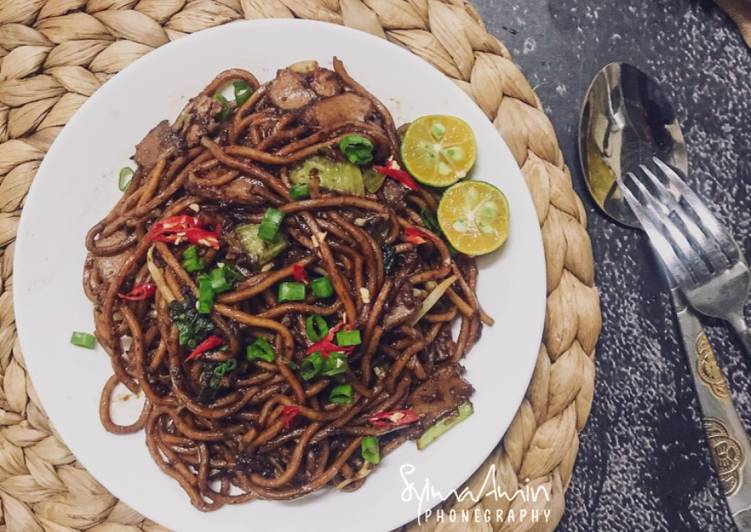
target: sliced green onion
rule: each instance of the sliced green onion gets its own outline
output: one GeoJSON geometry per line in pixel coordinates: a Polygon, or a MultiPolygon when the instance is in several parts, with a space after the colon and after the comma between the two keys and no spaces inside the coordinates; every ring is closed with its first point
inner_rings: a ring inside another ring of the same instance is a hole
{"type": "Polygon", "coordinates": [[[363,459],[370,464],[377,465],[380,461],[380,447],[378,438],[374,436],[365,436],[361,442],[361,454],[363,459]]]}
{"type": "Polygon", "coordinates": [[[304,199],[309,197],[309,185],[306,183],[301,183],[293,186],[289,190],[291,198],[295,200],[299,200],[304,199]]]}
{"type": "Polygon", "coordinates": [[[456,410],[447,417],[440,420],[430,427],[418,438],[417,445],[418,449],[423,449],[432,443],[449,430],[472,415],[474,412],[472,402],[464,402],[456,410]]]}
{"type": "Polygon", "coordinates": [[[215,293],[221,293],[229,291],[232,288],[227,279],[223,268],[216,268],[210,271],[209,276],[211,280],[211,286],[215,293]]]}
{"type": "Polygon", "coordinates": [[[212,270],[209,275],[212,288],[216,294],[227,292],[232,289],[237,280],[242,276],[231,266],[226,264],[212,270]]]}
{"type": "Polygon", "coordinates": [[[259,235],[264,242],[269,242],[273,241],[279,231],[282,222],[284,218],[284,213],[278,209],[272,208],[268,208],[265,212],[264,216],[259,228],[259,235]]]}
{"type": "Polygon", "coordinates": [[[83,347],[89,349],[94,349],[96,346],[96,337],[90,333],[75,331],[72,334],[70,342],[74,345],[79,347],[83,347]]]}
{"type": "Polygon", "coordinates": [[[373,161],[373,143],[366,137],[359,135],[348,135],[340,140],[339,147],[341,151],[351,163],[361,166],[369,164],[373,161]]]}
{"type": "Polygon", "coordinates": [[[311,281],[311,289],[314,296],[319,299],[330,297],[334,293],[333,287],[330,281],[327,277],[320,277],[311,281]]]}
{"type": "Polygon", "coordinates": [[[295,282],[283,282],[279,284],[278,293],[278,299],[280,303],[292,301],[301,301],[305,300],[305,286],[303,283],[295,282]]]}
{"type": "Polygon", "coordinates": [[[302,360],[300,371],[301,375],[304,380],[310,380],[318,375],[323,367],[324,360],[320,351],[316,351],[302,360]]]}
{"type": "Polygon", "coordinates": [[[210,382],[211,387],[215,387],[218,386],[220,380],[228,373],[229,373],[235,370],[238,362],[234,359],[230,359],[222,363],[215,367],[213,371],[213,375],[210,382]]]}
{"type": "Polygon", "coordinates": [[[195,245],[191,245],[182,253],[183,261],[183,266],[186,271],[190,273],[203,270],[205,266],[203,259],[198,255],[198,247],[195,245]]]}
{"type": "Polygon", "coordinates": [[[217,93],[213,95],[213,99],[219,102],[222,106],[223,110],[219,113],[219,117],[221,121],[226,121],[231,117],[232,110],[227,99],[221,93],[217,93]]]}
{"type": "Polygon", "coordinates": [[[246,348],[246,357],[249,361],[260,360],[268,362],[273,362],[275,358],[275,349],[265,338],[258,338],[246,348]]]}
{"type": "Polygon", "coordinates": [[[253,92],[250,86],[245,81],[241,80],[233,81],[233,87],[235,99],[236,106],[239,108],[241,106],[249,99],[253,92]]]}
{"type": "Polygon", "coordinates": [[[211,279],[208,275],[202,274],[199,278],[199,289],[198,308],[198,312],[202,314],[210,314],[213,308],[215,292],[212,287],[212,283],[211,279]]]}
{"type": "Polygon", "coordinates": [[[121,169],[119,173],[118,186],[120,191],[126,191],[131,181],[131,179],[135,172],[131,168],[126,166],[121,169]]]}
{"type": "Polygon", "coordinates": [[[354,330],[341,331],[336,334],[336,342],[338,346],[343,347],[353,346],[361,344],[361,335],[359,330],[356,329],[354,330]]]}
{"type": "Polygon", "coordinates": [[[334,376],[345,372],[349,369],[347,355],[342,352],[332,352],[323,362],[323,366],[321,374],[325,376],[334,376]]]}
{"type": "Polygon", "coordinates": [[[329,330],[328,324],[322,316],[313,314],[306,319],[306,332],[311,341],[316,342],[324,338],[329,330]]]}
{"type": "Polygon", "coordinates": [[[337,404],[352,404],[352,399],[353,391],[352,387],[349,383],[345,383],[334,387],[331,391],[329,397],[330,402],[337,404]]]}

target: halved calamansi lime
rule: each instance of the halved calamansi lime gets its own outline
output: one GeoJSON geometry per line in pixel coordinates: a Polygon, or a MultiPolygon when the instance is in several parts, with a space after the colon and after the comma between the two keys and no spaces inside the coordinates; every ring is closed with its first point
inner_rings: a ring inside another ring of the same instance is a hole
{"type": "Polygon", "coordinates": [[[489,253],[500,247],[507,240],[509,225],[509,209],[506,197],[499,189],[488,183],[477,181],[468,181],[457,184],[446,190],[441,199],[437,213],[439,224],[449,242],[460,252],[473,256],[489,253]]]}
{"type": "Polygon", "coordinates": [[[410,124],[403,138],[401,149],[401,157],[408,172],[423,184],[436,187],[448,187],[466,176],[476,161],[477,147],[473,132],[469,125],[458,117],[442,115],[427,115],[419,118],[410,124]]]}

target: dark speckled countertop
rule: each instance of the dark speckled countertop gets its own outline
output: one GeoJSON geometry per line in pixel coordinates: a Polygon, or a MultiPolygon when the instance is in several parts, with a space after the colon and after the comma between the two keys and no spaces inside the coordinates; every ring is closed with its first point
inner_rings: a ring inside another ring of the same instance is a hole
{"type": "MultiPolygon", "coordinates": [[[[676,329],[670,302],[644,237],[606,221],[587,196],[591,235],[595,252],[604,323],[597,356],[595,399],[589,421],[582,434],[578,460],[567,496],[567,511],[558,530],[567,531],[727,531],[735,530],[714,474],[698,414],[699,408],[676,329]]],[[[687,140],[691,172],[688,181],[702,195],[747,251],[751,249],[751,55],[730,21],[710,2],[683,0],[475,0],[475,4],[492,32],[505,42],[539,94],[553,122],[580,193],[585,193],[576,155],[576,132],[579,104],[593,75],[607,62],[623,60],[640,66],[661,82],[673,98],[687,140]]],[[[730,331],[722,323],[704,321],[747,429],[751,429],[751,364],[730,331]]]]}

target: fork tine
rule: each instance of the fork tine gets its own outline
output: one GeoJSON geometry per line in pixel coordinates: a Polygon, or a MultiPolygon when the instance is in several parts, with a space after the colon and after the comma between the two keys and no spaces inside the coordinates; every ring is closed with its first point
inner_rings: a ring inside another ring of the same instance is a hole
{"type": "Polygon", "coordinates": [[[652,220],[631,188],[638,180],[632,173],[628,173],[625,177],[619,176],[618,183],[630,207],[648,236],[653,247],[656,251],[669,272],[679,284],[686,282],[691,282],[691,274],[683,265],[683,263],[676,253],[668,240],[663,236],[662,232],[652,220]],[[627,183],[627,178],[629,178],[630,183],[627,183]]]}
{"type": "Polygon", "coordinates": [[[684,235],[693,249],[698,250],[698,255],[711,266],[714,271],[719,271],[732,265],[721,249],[718,242],[713,236],[705,234],[686,210],[675,198],[669,188],[669,184],[665,184],[645,165],[638,166],[652,185],[652,191],[656,198],[660,209],[665,216],[675,216],[680,224],[685,228],[684,235]]]}
{"type": "Polygon", "coordinates": [[[660,203],[636,176],[631,173],[631,177],[643,200],[643,206],[647,215],[663,234],[677,254],[686,268],[691,274],[695,281],[700,282],[708,278],[711,274],[707,266],[703,261],[697,250],[692,247],[686,238],[670,217],[662,213],[660,203]]]}
{"type": "Polygon", "coordinates": [[[732,237],[727,230],[717,219],[714,215],[704,204],[696,194],[671,167],[658,158],[653,156],[653,161],[668,179],[670,187],[674,187],[679,196],[683,198],[690,209],[700,222],[705,228],[704,232],[710,237],[716,239],[720,248],[726,255],[731,263],[739,260],[740,256],[739,250],[732,237]]]}

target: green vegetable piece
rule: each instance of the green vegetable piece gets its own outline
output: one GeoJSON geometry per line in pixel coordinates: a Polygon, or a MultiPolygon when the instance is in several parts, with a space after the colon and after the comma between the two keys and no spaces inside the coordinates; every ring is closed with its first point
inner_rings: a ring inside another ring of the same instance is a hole
{"type": "Polygon", "coordinates": [[[310,194],[309,191],[309,185],[304,183],[300,183],[295,185],[291,187],[289,191],[290,193],[290,197],[295,200],[300,200],[308,198],[310,194]]]}
{"type": "Polygon", "coordinates": [[[234,267],[225,264],[212,270],[209,275],[211,282],[211,289],[217,294],[223,293],[231,290],[235,284],[241,277],[241,276],[234,267]]]}
{"type": "Polygon", "coordinates": [[[305,300],[305,286],[303,283],[295,282],[283,282],[279,284],[278,291],[278,299],[280,303],[295,301],[301,301],[305,300]]]}
{"type": "Polygon", "coordinates": [[[205,266],[203,259],[199,255],[197,245],[191,245],[182,253],[183,261],[183,267],[188,273],[192,273],[203,270],[205,266]]]}
{"type": "Polygon", "coordinates": [[[329,402],[336,404],[351,404],[353,392],[352,387],[349,383],[345,383],[334,387],[331,391],[329,397],[329,402]]]}
{"type": "Polygon", "coordinates": [[[212,281],[210,276],[204,274],[199,277],[199,288],[198,311],[201,314],[210,314],[213,308],[215,292],[212,287],[212,281]]]}
{"type": "Polygon", "coordinates": [[[371,464],[376,465],[380,462],[380,447],[378,438],[374,436],[365,436],[361,442],[361,456],[366,462],[371,464]]]}
{"type": "Polygon", "coordinates": [[[330,281],[327,277],[323,276],[324,277],[319,277],[311,281],[311,289],[313,294],[316,298],[321,299],[329,297],[334,293],[333,287],[330,281]]]}
{"type": "Polygon", "coordinates": [[[262,360],[268,362],[273,362],[275,359],[275,349],[265,338],[258,338],[246,348],[246,357],[248,361],[262,360]]]}
{"type": "Polygon", "coordinates": [[[338,346],[343,347],[353,346],[361,344],[361,334],[359,330],[356,329],[354,330],[341,331],[336,334],[336,342],[338,346]]]}
{"type": "Polygon", "coordinates": [[[316,351],[302,360],[300,371],[302,378],[307,381],[312,379],[319,374],[324,364],[324,360],[320,352],[316,351]]]}
{"type": "Polygon", "coordinates": [[[272,208],[267,208],[259,228],[259,237],[266,242],[272,242],[278,234],[281,224],[284,218],[284,213],[278,209],[272,208]]]}
{"type": "Polygon", "coordinates": [[[227,121],[231,117],[232,111],[229,102],[226,97],[218,92],[214,94],[213,99],[219,102],[222,106],[222,111],[218,114],[220,121],[227,121]]]}
{"type": "Polygon", "coordinates": [[[228,373],[233,372],[237,365],[237,361],[234,359],[230,359],[220,364],[214,368],[212,377],[210,383],[211,387],[217,387],[222,378],[228,373]]]}
{"type": "Polygon", "coordinates": [[[419,438],[417,442],[418,449],[423,449],[432,443],[449,430],[472,415],[474,412],[472,402],[464,402],[454,412],[447,417],[437,422],[426,430],[419,438]]]}
{"type": "Polygon", "coordinates": [[[259,232],[260,224],[244,224],[236,227],[235,233],[246,254],[255,262],[262,265],[270,261],[287,248],[289,244],[283,233],[279,232],[272,241],[266,242],[260,237],[259,232]]]}
{"type": "Polygon", "coordinates": [[[340,150],[347,158],[351,163],[360,166],[370,164],[373,160],[373,143],[366,137],[359,135],[348,135],[341,139],[339,146],[340,150]]]}
{"type": "Polygon", "coordinates": [[[84,332],[74,331],[72,334],[70,341],[74,346],[83,347],[89,349],[95,349],[97,341],[95,336],[89,333],[84,332]]]}
{"type": "Polygon", "coordinates": [[[235,99],[236,107],[241,107],[251,96],[253,92],[251,88],[248,83],[242,80],[238,80],[233,82],[233,87],[235,99]]]}
{"type": "Polygon", "coordinates": [[[199,313],[196,307],[196,299],[191,294],[187,294],[184,298],[182,302],[176,300],[169,304],[169,314],[172,321],[178,329],[180,345],[193,349],[214,330],[214,325],[208,317],[199,313]]]}
{"type": "Polygon", "coordinates": [[[363,171],[363,179],[364,187],[367,192],[372,194],[377,192],[383,184],[386,178],[386,176],[369,168],[363,171]]]}
{"type": "Polygon", "coordinates": [[[326,321],[322,316],[313,314],[307,317],[306,322],[306,332],[311,341],[316,342],[320,340],[326,336],[329,330],[329,327],[326,321]]]}
{"type": "Polygon", "coordinates": [[[344,352],[331,352],[328,358],[324,359],[321,374],[325,376],[334,376],[346,372],[349,368],[347,356],[344,352]]]}
{"type": "Polygon", "coordinates": [[[120,169],[118,183],[119,190],[123,192],[127,190],[128,187],[135,172],[131,168],[126,166],[120,169]]]}
{"type": "Polygon", "coordinates": [[[357,166],[348,162],[337,161],[323,156],[314,156],[307,159],[301,164],[290,171],[290,181],[294,184],[308,184],[311,174],[315,172],[319,179],[321,188],[328,190],[356,196],[364,196],[365,192],[362,170],[357,166]]]}

